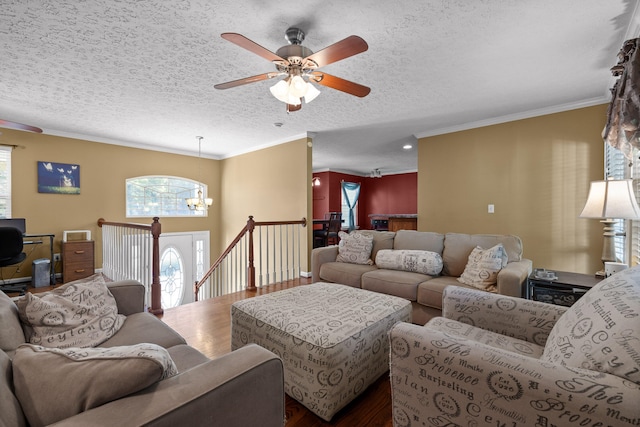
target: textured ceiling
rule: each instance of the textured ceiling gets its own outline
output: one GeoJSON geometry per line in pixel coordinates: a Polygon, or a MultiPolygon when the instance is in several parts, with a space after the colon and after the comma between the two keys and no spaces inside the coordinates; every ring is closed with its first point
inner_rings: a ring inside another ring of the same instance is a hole
{"type": "Polygon", "coordinates": [[[417,150],[402,151],[401,146],[417,137],[540,114],[608,102],[613,79],[609,71],[624,40],[639,35],[637,0],[378,0],[273,2],[230,0],[0,0],[0,118],[40,126],[45,133],[187,154],[197,154],[197,135],[203,135],[202,150],[206,157],[223,158],[295,139],[310,133],[314,135],[313,170],[333,170],[364,174],[378,167],[383,174],[417,170],[417,150]],[[220,32],[238,32],[273,52],[285,44],[284,30],[295,25],[307,32],[303,44],[315,52],[354,33],[367,41],[370,50],[325,67],[320,70],[371,87],[371,94],[363,99],[321,86],[322,95],[299,111],[287,115],[284,104],[271,97],[269,80],[221,91],[212,85],[275,70],[268,61],[220,38],[220,32]]]}

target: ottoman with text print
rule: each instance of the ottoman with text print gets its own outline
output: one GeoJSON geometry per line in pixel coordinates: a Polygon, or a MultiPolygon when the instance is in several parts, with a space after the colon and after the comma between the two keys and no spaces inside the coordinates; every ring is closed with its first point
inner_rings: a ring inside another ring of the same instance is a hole
{"type": "Polygon", "coordinates": [[[231,316],[232,351],[249,343],[255,343],[277,354],[283,360],[286,392],[318,416],[328,421],[340,410],[389,369],[389,346],[387,333],[395,323],[411,321],[411,303],[404,299],[338,284],[315,283],[259,296],[236,302],[232,305],[231,316]]]}

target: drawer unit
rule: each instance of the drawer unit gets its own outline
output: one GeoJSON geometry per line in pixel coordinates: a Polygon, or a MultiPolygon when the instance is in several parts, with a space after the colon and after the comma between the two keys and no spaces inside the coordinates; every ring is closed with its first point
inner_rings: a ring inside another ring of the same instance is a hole
{"type": "Polygon", "coordinates": [[[95,271],[94,264],[94,241],[85,240],[83,241],[70,241],[62,243],[62,265],[63,283],[65,283],[93,275],[95,271]]]}
{"type": "Polygon", "coordinates": [[[592,275],[557,271],[554,278],[545,278],[537,277],[535,271],[529,278],[527,284],[527,298],[538,301],[565,306],[571,306],[583,295],[596,284],[600,282],[601,279],[592,275]]]}

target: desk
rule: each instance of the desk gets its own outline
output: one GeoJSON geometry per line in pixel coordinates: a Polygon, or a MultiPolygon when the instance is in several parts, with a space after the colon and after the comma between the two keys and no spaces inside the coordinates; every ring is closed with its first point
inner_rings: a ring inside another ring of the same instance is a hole
{"type": "Polygon", "coordinates": [[[23,245],[37,244],[41,244],[44,242],[44,238],[49,237],[50,253],[50,285],[55,285],[55,279],[54,256],[54,250],[53,243],[55,234],[23,234],[23,238],[28,238],[26,239],[34,238],[38,238],[41,240],[23,240],[23,245]]]}
{"type": "Polygon", "coordinates": [[[313,219],[313,225],[322,225],[322,228],[324,228],[328,227],[329,221],[329,219],[313,219]]]}

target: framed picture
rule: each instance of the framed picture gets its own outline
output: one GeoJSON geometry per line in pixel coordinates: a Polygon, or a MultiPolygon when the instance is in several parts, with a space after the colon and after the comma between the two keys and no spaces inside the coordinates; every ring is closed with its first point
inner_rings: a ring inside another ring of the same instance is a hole
{"type": "Polygon", "coordinates": [[[59,163],[38,161],[37,169],[38,171],[38,193],[69,194],[80,194],[80,166],[73,164],[59,163]]]}

